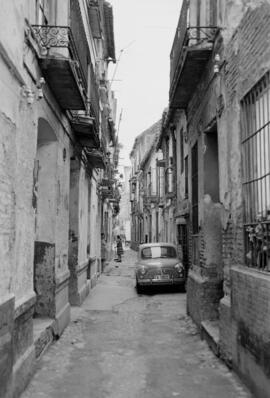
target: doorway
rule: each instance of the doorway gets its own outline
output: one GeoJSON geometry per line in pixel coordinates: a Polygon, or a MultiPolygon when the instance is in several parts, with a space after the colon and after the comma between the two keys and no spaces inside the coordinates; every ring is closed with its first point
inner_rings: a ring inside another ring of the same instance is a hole
{"type": "Polygon", "coordinates": [[[55,234],[57,207],[57,157],[58,143],[55,135],[49,123],[41,117],[38,122],[38,129],[37,150],[34,171],[33,205],[35,212],[35,233],[33,282],[36,295],[35,316],[48,317],[53,318],[55,315],[55,234]]]}

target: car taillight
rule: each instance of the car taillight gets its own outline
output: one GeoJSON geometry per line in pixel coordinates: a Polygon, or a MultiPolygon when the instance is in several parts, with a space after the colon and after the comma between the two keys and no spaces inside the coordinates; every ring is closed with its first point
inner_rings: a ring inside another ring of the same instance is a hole
{"type": "Polygon", "coordinates": [[[145,275],[146,273],[146,271],[145,267],[141,267],[139,271],[141,275],[145,275]]]}
{"type": "Polygon", "coordinates": [[[182,263],[179,263],[175,265],[175,268],[179,274],[179,275],[184,276],[184,267],[182,263]]]}

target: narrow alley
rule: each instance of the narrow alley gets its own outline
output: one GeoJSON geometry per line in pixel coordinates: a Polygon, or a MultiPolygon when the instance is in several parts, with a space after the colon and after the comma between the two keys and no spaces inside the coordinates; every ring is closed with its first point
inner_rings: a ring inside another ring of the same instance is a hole
{"type": "Polygon", "coordinates": [[[134,287],[134,263],[136,259],[136,252],[127,250],[121,264],[112,261],[106,268],[98,283],[81,307],[73,307],[71,323],[65,330],[61,339],[54,343],[43,356],[37,367],[37,371],[26,391],[22,394],[22,398],[103,398],[107,397],[114,398],[165,398],[169,397],[192,398],[246,398],[251,397],[238,379],[209,349],[206,342],[202,341],[196,327],[186,313],[186,294],[175,291],[150,291],[138,296],[134,287]]]}

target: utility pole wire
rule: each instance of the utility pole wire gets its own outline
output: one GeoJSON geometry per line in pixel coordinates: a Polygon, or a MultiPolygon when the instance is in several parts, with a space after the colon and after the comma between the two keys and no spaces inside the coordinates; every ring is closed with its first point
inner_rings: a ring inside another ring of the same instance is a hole
{"type": "Polygon", "coordinates": [[[117,58],[115,69],[111,80],[109,86],[111,90],[112,83],[116,80],[114,79],[119,65],[119,63],[121,59],[121,57],[124,51],[132,45],[135,41],[134,39],[132,42],[131,42],[126,46],[121,49],[120,52],[118,59],[117,58]]]}
{"type": "Polygon", "coordinates": [[[120,113],[119,118],[117,132],[116,136],[117,138],[117,143],[118,141],[118,137],[120,128],[120,124],[122,119],[123,108],[122,108],[120,113]]]}

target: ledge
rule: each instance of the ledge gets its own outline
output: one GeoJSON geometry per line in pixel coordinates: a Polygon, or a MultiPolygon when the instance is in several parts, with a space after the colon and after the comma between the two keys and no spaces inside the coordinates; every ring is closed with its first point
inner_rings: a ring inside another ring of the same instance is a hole
{"type": "Polygon", "coordinates": [[[56,292],[58,292],[67,285],[68,285],[70,276],[70,272],[68,269],[67,271],[58,276],[56,276],[56,292]]]}
{"type": "Polygon", "coordinates": [[[89,260],[87,260],[79,264],[77,270],[77,274],[80,274],[87,270],[89,262],[89,260]]]}
{"type": "Polygon", "coordinates": [[[219,325],[219,321],[210,321],[206,320],[208,321],[202,321],[201,324],[201,338],[205,340],[208,344],[209,346],[216,356],[220,357],[220,344],[219,325]]]}
{"type": "Polygon", "coordinates": [[[29,296],[25,296],[18,300],[15,304],[14,319],[18,318],[20,316],[24,313],[31,309],[35,305],[36,301],[36,294],[33,292],[27,295],[29,296]]]}
{"type": "Polygon", "coordinates": [[[232,266],[231,268],[231,272],[236,272],[244,274],[261,279],[265,281],[270,282],[270,272],[263,271],[256,268],[253,268],[245,266],[232,266]]]}

